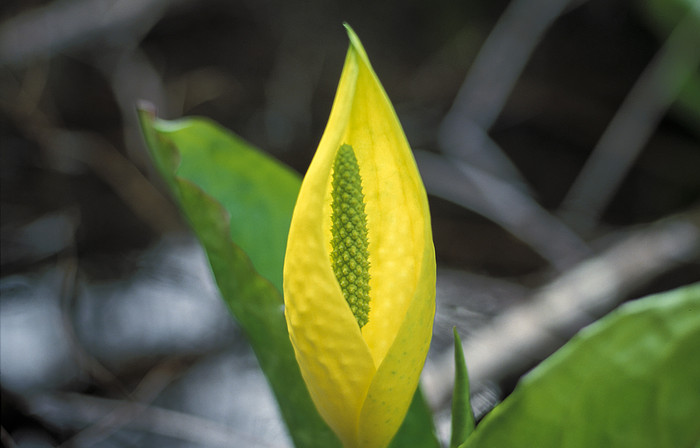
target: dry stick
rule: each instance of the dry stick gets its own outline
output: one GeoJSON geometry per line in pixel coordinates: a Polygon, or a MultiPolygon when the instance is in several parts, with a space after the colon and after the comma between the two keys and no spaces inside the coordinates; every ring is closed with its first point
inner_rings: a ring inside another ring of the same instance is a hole
{"type": "Polygon", "coordinates": [[[14,440],[4,426],[0,426],[0,442],[1,440],[3,446],[7,448],[16,448],[17,446],[14,440]]]}
{"type": "Polygon", "coordinates": [[[571,0],[512,0],[482,46],[461,88],[451,109],[448,113],[448,117],[455,115],[460,119],[468,118],[483,129],[489,129],[493,124],[500,113],[517,80],[522,72],[534,49],[541,40],[543,34],[562,13],[571,0]]]}
{"type": "Polygon", "coordinates": [[[136,101],[145,98],[159,106],[165,106],[165,94],[158,75],[144,54],[138,50],[138,42],[165,14],[168,9],[187,0],[79,0],[68,2],[53,2],[43,7],[28,11],[0,24],[0,65],[17,66],[29,65],[38,60],[45,60],[57,53],[83,48],[101,48],[99,52],[88,56],[97,60],[97,64],[109,81],[122,114],[123,122],[128,124],[124,129],[126,148],[131,158],[140,166],[148,166],[144,152],[133,148],[143,148],[134,109],[136,101]],[[120,52],[104,51],[105,47],[119,49],[120,52]]]}
{"type": "MultiPolygon", "coordinates": [[[[60,262],[64,273],[61,288],[61,313],[64,330],[70,341],[74,355],[83,369],[89,373],[92,377],[104,384],[116,385],[120,393],[131,402],[149,402],[154,400],[182,369],[181,362],[177,361],[164,362],[157,365],[146,374],[133,392],[128,392],[119,379],[101,363],[86,351],[76,335],[70,312],[78,295],[77,289],[78,277],[78,260],[74,250],[75,246],[71,245],[71,252],[60,262]]],[[[139,417],[137,413],[129,412],[121,407],[117,407],[105,415],[91,426],[84,429],[60,445],[61,447],[80,446],[92,446],[99,441],[105,439],[122,425],[134,418],[139,417]]]]}
{"type": "Polygon", "coordinates": [[[68,440],[61,444],[58,448],[88,446],[93,446],[98,442],[106,438],[131,422],[142,418],[141,414],[148,408],[148,403],[152,402],[181,372],[183,367],[181,361],[176,360],[160,363],[154,367],[146,374],[133,392],[128,397],[129,401],[115,401],[117,405],[104,412],[97,418],[89,422],[89,426],[79,432],[68,440]]]}
{"type": "Polygon", "coordinates": [[[181,222],[174,206],[134,165],[131,161],[122,155],[107,141],[96,133],[61,130],[50,128],[43,128],[39,134],[43,146],[53,151],[57,157],[64,157],[76,160],[85,164],[117,194],[132,211],[158,234],[179,228],[181,222]]]}
{"type": "Polygon", "coordinates": [[[520,174],[500,148],[488,138],[487,132],[496,120],[531,54],[544,33],[566,8],[571,0],[513,0],[509,5],[482,46],[450,110],[443,120],[439,132],[439,142],[442,150],[503,179],[518,184],[524,184],[520,174]]]}
{"type": "Polygon", "coordinates": [[[115,375],[85,349],[76,332],[72,316],[72,312],[78,298],[79,269],[75,241],[75,231],[79,219],[75,217],[76,224],[71,235],[71,240],[65,255],[60,255],[58,267],[62,274],[62,278],[60,290],[60,308],[61,320],[64,334],[71,349],[71,353],[81,370],[85,372],[102,386],[111,386],[124,396],[129,398],[129,393],[117,376],[115,375]]]}
{"type": "Polygon", "coordinates": [[[140,36],[135,36],[133,42],[125,42],[118,55],[99,60],[97,64],[104,76],[109,82],[122,117],[125,148],[128,156],[136,166],[153,171],[152,165],[145,149],[139,121],[135,109],[138,102],[145,99],[154,104],[158,108],[167,110],[167,96],[160,76],[144,52],[138,47],[140,36]]]}
{"type": "Polygon", "coordinates": [[[434,170],[439,163],[458,165],[462,174],[452,176],[457,180],[450,186],[439,173],[427,180],[429,192],[473,210],[494,221],[529,245],[561,272],[590,253],[585,243],[555,217],[546,212],[529,194],[526,182],[502,150],[489,136],[487,130],[497,118],[530,56],[544,33],[569,4],[571,0],[513,0],[501,17],[482,47],[467,76],[452,107],[443,120],[439,132],[440,150],[460,160],[439,161],[427,154],[422,159],[421,170],[434,170]],[[466,184],[483,188],[483,192],[467,191],[466,184]]]}
{"type": "MultiPolygon", "coordinates": [[[[126,403],[137,403],[143,406],[148,402],[152,402],[181,372],[184,366],[180,360],[167,361],[156,365],[146,374],[133,392],[128,392],[119,379],[85,350],[77,337],[69,311],[77,297],[78,261],[75,253],[70,253],[61,263],[64,274],[61,290],[61,312],[64,329],[70,340],[74,355],[83,369],[102,384],[116,385],[120,394],[124,396],[126,403]]],[[[82,428],[78,433],[60,445],[62,447],[94,446],[99,441],[105,439],[132,420],[138,418],[141,407],[134,408],[124,405],[115,407],[86,428],[82,428]]]]}
{"type": "MultiPolygon", "coordinates": [[[[17,100],[0,104],[0,110],[7,113],[22,132],[32,140],[36,140],[43,148],[47,149],[52,157],[71,159],[84,163],[116,193],[134,213],[153,229],[158,235],[171,230],[179,229],[181,220],[175,207],[139,170],[132,161],[120,154],[118,150],[98,133],[63,130],[55,126],[50,117],[38,110],[25,109],[17,100]]],[[[17,96],[20,100],[22,93],[18,92],[17,96]]]]}
{"type": "MultiPolygon", "coordinates": [[[[509,376],[520,372],[547,356],[560,346],[577,330],[610,311],[634,289],[682,263],[700,259],[700,210],[694,210],[686,214],[665,219],[639,230],[634,231],[618,243],[596,257],[582,263],[541,289],[525,304],[516,306],[497,317],[485,328],[477,332],[463,344],[473,390],[489,382],[498,382],[509,376]]],[[[426,366],[423,376],[424,389],[433,408],[438,409],[447,402],[454,378],[453,357],[452,352],[441,355],[432,363],[426,366]]]]}
{"type": "Polygon", "coordinates": [[[139,403],[134,403],[112,400],[77,394],[47,394],[29,397],[25,403],[31,412],[48,422],[53,422],[61,426],[66,426],[66,420],[70,419],[70,424],[79,427],[86,423],[95,423],[118,410],[120,415],[135,417],[119,420],[119,426],[125,429],[143,431],[170,437],[200,445],[215,447],[228,447],[240,445],[252,448],[271,448],[271,446],[250,435],[238,433],[219,423],[192,415],[139,403]]]}
{"type": "Polygon", "coordinates": [[[34,60],[47,58],[53,54],[84,47],[94,47],[107,43],[112,45],[124,39],[130,40],[151,28],[153,24],[162,17],[167,9],[185,0],[80,0],[76,1],[51,2],[42,7],[23,13],[0,24],[0,65],[21,66],[29,64],[34,60]]]}
{"type": "Polygon", "coordinates": [[[570,223],[585,232],[591,229],[637,158],[665,113],[679,93],[684,84],[696,70],[700,61],[700,31],[700,2],[696,1],[673,31],[657,54],[639,78],[604,132],[563,202],[561,215],[570,223]]]}
{"type": "Polygon", "coordinates": [[[550,263],[556,270],[563,272],[573,264],[590,255],[591,252],[586,243],[543,208],[529,196],[505,181],[460,161],[416,149],[415,156],[428,193],[447,200],[485,216],[528,245],[550,263]]]}

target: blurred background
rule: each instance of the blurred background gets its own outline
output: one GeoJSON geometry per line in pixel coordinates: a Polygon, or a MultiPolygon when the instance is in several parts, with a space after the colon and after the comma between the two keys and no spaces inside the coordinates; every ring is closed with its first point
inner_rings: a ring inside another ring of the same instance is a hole
{"type": "Polygon", "coordinates": [[[303,174],[325,127],[348,44],[342,24],[346,20],[358,33],[407,133],[429,194],[438,262],[438,308],[432,348],[423,378],[425,394],[436,411],[438,432],[445,437],[451,385],[451,327],[456,325],[462,335],[470,371],[475,412],[479,418],[513,389],[517,379],[586,325],[627,300],[700,280],[700,3],[696,0],[326,1],[240,0],[4,0],[0,6],[0,188],[1,212],[0,384],[2,389],[2,444],[9,447],[212,447],[216,446],[283,447],[291,445],[248,344],[220,301],[202,253],[152,169],[137,127],[135,108],[140,99],[154,104],[163,119],[199,114],[215,120],[303,174]]]}

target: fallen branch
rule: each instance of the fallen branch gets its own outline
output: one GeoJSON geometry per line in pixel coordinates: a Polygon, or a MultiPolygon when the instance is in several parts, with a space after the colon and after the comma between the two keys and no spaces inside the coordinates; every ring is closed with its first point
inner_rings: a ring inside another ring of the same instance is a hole
{"type": "Polygon", "coordinates": [[[689,78],[697,71],[700,60],[700,48],[698,44],[700,20],[700,2],[695,2],[673,31],[657,54],[640,76],[611,121],[563,201],[561,214],[573,227],[588,233],[594,226],[643,149],[662,118],[679,94],[689,78]]]}
{"type": "Polygon", "coordinates": [[[188,414],[140,403],[107,399],[72,393],[56,393],[39,395],[27,398],[25,403],[29,411],[43,420],[61,427],[79,429],[86,424],[114,425],[122,429],[136,430],[166,436],[200,445],[215,447],[228,447],[241,445],[252,448],[270,448],[271,446],[250,435],[242,434],[216,422],[188,414]]]}
{"type": "MultiPolygon", "coordinates": [[[[694,210],[686,214],[665,219],[639,230],[633,231],[616,244],[595,257],[583,262],[541,289],[525,304],[515,306],[497,317],[488,325],[466,340],[463,345],[473,392],[488,382],[497,383],[505,378],[519,373],[543,359],[567,341],[576,331],[612,310],[636,288],[683,263],[697,262],[700,257],[700,210],[694,210]]],[[[423,375],[423,386],[429,401],[435,409],[442,407],[448,399],[454,378],[453,354],[449,350],[426,366],[423,375]]]]}
{"type": "Polygon", "coordinates": [[[0,65],[19,66],[27,65],[36,59],[46,58],[54,54],[84,47],[98,48],[102,45],[125,41],[132,42],[135,38],[147,32],[165,13],[167,9],[184,0],[81,0],[50,2],[45,6],[27,11],[0,24],[0,65]]]}

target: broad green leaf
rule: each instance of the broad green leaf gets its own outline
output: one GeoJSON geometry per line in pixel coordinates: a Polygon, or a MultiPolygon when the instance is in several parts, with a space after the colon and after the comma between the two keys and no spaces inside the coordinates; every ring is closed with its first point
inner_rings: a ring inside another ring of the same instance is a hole
{"type": "Polygon", "coordinates": [[[391,448],[440,448],[440,444],[435,433],[435,431],[432,414],[420,387],[416,390],[407,414],[402,425],[389,446],[391,448]]]}
{"type": "Polygon", "coordinates": [[[573,339],[524,378],[511,395],[492,411],[478,426],[462,448],[520,447],[557,448],[599,447],[662,448],[692,447],[700,444],[700,331],[700,283],[632,302],[583,330],[573,339]]]}
{"type": "Polygon", "coordinates": [[[455,378],[452,401],[452,431],[450,444],[450,448],[456,448],[460,445],[465,442],[474,429],[475,423],[470,401],[470,391],[468,373],[462,344],[456,328],[453,328],[454,340],[455,378]]]}
{"type": "MultiPolygon", "coordinates": [[[[254,148],[238,137],[203,119],[184,119],[176,121],[155,120],[152,125],[159,135],[168,139],[177,150],[179,157],[175,173],[178,178],[189,180],[222,205],[229,215],[230,223],[230,237],[250,258],[256,271],[282,291],[282,269],[287,237],[291,216],[300,185],[299,176],[288,168],[254,148]]],[[[175,157],[170,157],[171,163],[176,163],[175,157]]]]}
{"type": "MultiPolygon", "coordinates": [[[[295,445],[300,448],[340,447],[340,442],[319,416],[309,396],[294,356],[283,314],[283,301],[281,295],[282,267],[288,227],[301,180],[296,174],[217,125],[205,119],[194,118],[172,121],[158,120],[152,112],[140,109],[139,116],[150,153],[159,172],[170,188],[177,202],[205,250],[223,298],[253,347],[261,367],[267,377],[295,445]]],[[[405,433],[420,441],[416,428],[432,428],[432,416],[424,400],[415,398],[406,420],[414,424],[401,426],[397,439],[405,433]]],[[[429,432],[434,444],[424,443],[412,446],[430,448],[438,446],[434,434],[429,432]]],[[[420,388],[415,395],[422,398],[420,388]]]]}
{"type": "Polygon", "coordinates": [[[281,412],[296,447],[340,447],[340,443],[320,417],[311,401],[297,365],[287,331],[283,313],[283,301],[276,283],[281,285],[282,259],[284,244],[274,232],[279,232],[285,237],[300,180],[284,167],[254,150],[234,136],[212,123],[201,119],[189,119],[170,122],[157,119],[149,112],[140,110],[140,120],[152,156],[160,173],[169,185],[179,205],[205,250],[223,298],[249,340],[278,401],[281,412]],[[255,253],[260,263],[268,272],[269,278],[260,275],[243,249],[244,245],[255,253]],[[246,222],[244,226],[258,226],[259,234],[254,236],[247,230],[236,229],[232,217],[246,222]],[[265,247],[264,238],[270,238],[271,246],[265,247]],[[274,190],[267,183],[278,186],[274,190]]]}

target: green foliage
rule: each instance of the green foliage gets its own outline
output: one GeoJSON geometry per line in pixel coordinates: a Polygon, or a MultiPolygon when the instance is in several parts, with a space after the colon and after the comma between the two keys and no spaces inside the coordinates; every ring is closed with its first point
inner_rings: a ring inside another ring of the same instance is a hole
{"type": "Polygon", "coordinates": [[[424,398],[421,388],[419,387],[416,392],[403,423],[396,435],[389,446],[389,448],[440,448],[440,444],[435,433],[432,414],[429,407],[424,398]]]}
{"type": "MultiPolygon", "coordinates": [[[[700,443],[700,431],[692,417],[700,414],[700,283],[696,285],[635,301],[587,328],[523,379],[514,392],[473,431],[466,366],[456,333],[456,375],[453,402],[453,431],[451,447],[474,448],[503,447],[579,447],[602,446],[633,447],[665,447],[690,446],[700,443]]],[[[288,336],[281,297],[282,267],[287,231],[300,181],[297,175],[213,123],[196,118],[171,122],[160,120],[147,111],[140,111],[141,121],[153,160],[205,249],[224,300],[246,334],[269,381],[296,447],[340,447],[340,442],[321,419],[311,401],[299,371],[288,336]]],[[[439,448],[430,413],[419,388],[404,423],[390,447],[439,448]]]]}
{"type": "MultiPolygon", "coordinates": [[[[289,223],[301,180],[295,173],[210,121],[192,118],[175,121],[159,120],[148,110],[139,110],[139,117],[148,148],[159,173],[168,185],[174,197],[206,252],[223,299],[245,333],[269,382],[295,445],[301,448],[325,448],[340,447],[340,442],[319,416],[310,398],[300,373],[289,338],[283,313],[282,286],[282,268],[289,223]]],[[[438,445],[432,430],[432,417],[419,389],[406,419],[412,423],[403,425],[395,440],[417,440],[416,448],[434,448],[438,445]],[[416,430],[421,430],[422,438],[417,435],[416,430]]]]}
{"type": "Polygon", "coordinates": [[[300,185],[299,176],[288,168],[254,148],[238,137],[203,119],[187,119],[170,122],[156,119],[151,121],[154,130],[161,139],[156,142],[173,146],[168,149],[160,148],[157,152],[150,141],[152,154],[156,161],[162,175],[167,179],[174,176],[178,179],[185,179],[196,185],[224,208],[229,217],[230,237],[250,258],[256,271],[271,282],[278,290],[282,291],[282,269],[288,231],[292,213],[300,185]]]}
{"type": "Polygon", "coordinates": [[[454,340],[455,378],[452,401],[452,431],[450,444],[450,448],[456,448],[464,442],[474,430],[475,423],[470,401],[470,389],[467,368],[461,341],[456,329],[457,328],[453,328],[454,340]]]}
{"type": "Polygon", "coordinates": [[[339,447],[340,443],[318,414],[309,396],[297,365],[286,328],[281,294],[282,266],[285,242],[272,232],[281,232],[285,240],[293,206],[300,183],[299,179],[284,167],[251,148],[236,137],[210,122],[200,119],[189,119],[170,122],[157,119],[147,111],[141,110],[140,120],[152,156],[161,175],[166,181],[206,252],[219,289],[227,305],[246,334],[276,396],[281,412],[296,446],[303,447],[339,447]],[[265,278],[259,273],[264,267],[269,277],[265,278]],[[244,252],[243,247],[251,251],[250,257],[244,252]]]}
{"type": "Polygon", "coordinates": [[[521,380],[514,392],[485,418],[462,448],[519,447],[557,448],[598,447],[671,448],[696,446],[700,441],[700,427],[697,423],[700,412],[700,283],[636,301],[628,304],[580,332],[576,337],[521,380]]]}

